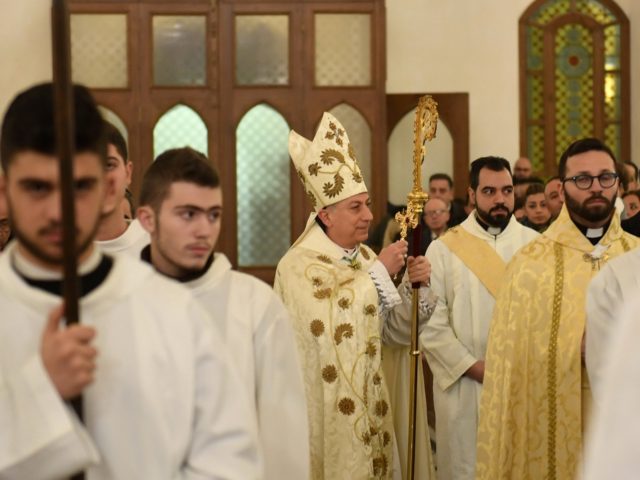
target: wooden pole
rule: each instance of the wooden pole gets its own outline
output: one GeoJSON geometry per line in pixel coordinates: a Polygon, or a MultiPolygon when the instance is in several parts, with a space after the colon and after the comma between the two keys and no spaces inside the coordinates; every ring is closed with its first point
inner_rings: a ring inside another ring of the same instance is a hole
{"type": "MultiPolygon", "coordinates": [[[[71,75],[71,65],[69,12],[66,0],[53,0],[51,17],[52,25],[52,42],[54,113],[57,157],[59,158],[63,238],[63,293],[65,318],[67,325],[79,323],[79,290],[77,270],[76,224],[75,219],[73,164],[75,137],[73,90],[71,75]]],[[[71,404],[81,421],[83,419],[82,396],[71,399],[71,404]]],[[[84,472],[72,476],[72,480],[85,479],[84,472]]]]}

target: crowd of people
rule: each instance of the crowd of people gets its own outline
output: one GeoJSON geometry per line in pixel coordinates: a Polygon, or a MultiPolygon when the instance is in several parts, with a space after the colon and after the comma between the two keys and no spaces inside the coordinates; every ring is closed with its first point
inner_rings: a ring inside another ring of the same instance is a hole
{"type": "Polygon", "coordinates": [[[401,238],[390,213],[374,231],[368,191],[347,133],[337,118],[325,112],[312,140],[291,131],[288,152],[313,209],[304,230],[278,264],[273,287],[233,269],[228,257],[216,251],[223,211],[223,185],[209,158],[189,147],[167,150],[154,159],[145,173],[136,203],[129,190],[133,168],[122,133],[103,120],[87,89],[74,86],[75,155],[72,160],[81,323],[67,326],[63,288],[63,216],[51,84],[42,84],[18,94],[4,116],[0,141],[0,387],[0,478],[59,480],[84,472],[88,479],[407,479],[409,384],[411,325],[414,306],[419,327],[419,347],[432,374],[436,437],[430,438],[422,373],[416,415],[416,478],[437,480],[571,478],[582,473],[590,480],[615,472],[614,478],[633,478],[638,462],[633,439],[635,406],[640,397],[634,345],[640,258],[638,170],[632,163],[618,164],[612,151],[600,140],[585,137],[569,145],[558,162],[558,175],[542,181],[527,157],[513,163],[499,156],[483,156],[471,162],[466,199],[454,199],[454,180],[445,173],[432,174],[420,223],[421,243],[415,247],[401,238]]]}

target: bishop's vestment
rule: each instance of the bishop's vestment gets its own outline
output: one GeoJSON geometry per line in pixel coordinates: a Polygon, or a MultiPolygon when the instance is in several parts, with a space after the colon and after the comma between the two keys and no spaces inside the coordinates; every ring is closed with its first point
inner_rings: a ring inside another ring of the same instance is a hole
{"type": "MultiPolygon", "coordinates": [[[[316,480],[341,480],[388,479],[400,472],[392,466],[406,460],[396,458],[393,420],[387,383],[382,370],[381,347],[383,342],[391,345],[406,346],[410,341],[410,301],[402,301],[397,290],[393,290],[401,303],[394,303],[394,295],[379,295],[384,289],[373,280],[368,271],[377,258],[372,250],[363,245],[359,246],[355,257],[347,258],[344,250],[331,241],[318,225],[313,225],[282,259],[276,273],[275,288],[288,308],[294,328],[303,369],[309,414],[311,457],[311,479],[316,480]]],[[[420,308],[423,319],[431,313],[432,305],[424,296],[420,308]]]]}
{"type": "Polygon", "coordinates": [[[538,238],[517,253],[508,266],[505,280],[499,293],[490,330],[481,403],[477,451],[477,478],[485,480],[518,479],[538,479],[561,480],[574,478],[582,456],[583,430],[591,395],[581,357],[581,346],[585,325],[585,300],[588,283],[604,263],[636,246],[640,240],[622,231],[618,215],[614,214],[607,230],[597,245],[592,245],[572,221],[565,206],[556,221],[538,238]]]}

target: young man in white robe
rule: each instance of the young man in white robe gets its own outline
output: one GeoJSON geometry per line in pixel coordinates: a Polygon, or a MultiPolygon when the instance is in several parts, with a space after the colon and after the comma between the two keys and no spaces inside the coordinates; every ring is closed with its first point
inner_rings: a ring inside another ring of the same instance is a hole
{"type": "MultiPolygon", "coordinates": [[[[302,363],[309,412],[311,453],[311,479],[316,480],[352,479],[359,480],[401,478],[401,463],[406,466],[406,448],[399,456],[395,446],[405,447],[408,436],[408,382],[395,376],[386,377],[381,358],[382,344],[394,347],[401,353],[389,370],[406,374],[409,370],[409,354],[406,347],[410,342],[411,281],[420,284],[419,312],[423,322],[435,306],[427,286],[430,268],[425,257],[408,257],[408,277],[397,290],[391,278],[405,263],[408,242],[401,240],[382,250],[378,256],[364,245],[372,218],[367,190],[347,134],[336,118],[325,112],[312,142],[292,131],[289,138],[289,153],[315,210],[302,234],[278,264],[275,288],[290,312],[302,363]],[[405,365],[395,370],[401,361],[405,365]]],[[[425,422],[417,421],[417,478],[431,479],[430,447],[425,422]]],[[[418,395],[418,412],[426,407],[422,389],[418,395]]]]}
{"type": "Polygon", "coordinates": [[[137,219],[127,220],[122,211],[122,204],[126,199],[126,192],[131,183],[132,163],[128,156],[128,150],[126,142],[121,132],[111,124],[105,121],[105,131],[107,146],[106,178],[115,185],[111,193],[104,201],[101,221],[95,238],[102,251],[108,254],[126,253],[138,259],[141,251],[149,242],[149,235],[142,227],[137,219]]]}
{"type": "Polygon", "coordinates": [[[137,260],[104,256],[93,242],[108,184],[104,176],[106,152],[102,119],[87,89],[74,86],[76,153],[73,158],[73,176],[81,323],[67,328],[63,325],[64,307],[61,297],[63,266],[59,163],[56,159],[52,84],[43,84],[17,95],[3,119],[0,147],[4,176],[0,181],[0,190],[6,194],[16,239],[0,257],[0,440],[0,478],[41,480],[67,478],[84,469],[87,480],[128,479],[260,479],[260,465],[255,436],[248,421],[249,410],[226,349],[202,308],[186,289],[162,277],[137,260]],[[83,422],[68,402],[80,394],[83,400],[83,422]]]}
{"type": "Polygon", "coordinates": [[[438,480],[469,480],[475,478],[476,433],[478,424],[478,413],[484,370],[484,362],[489,326],[495,302],[495,296],[507,263],[516,251],[539,235],[534,231],[521,225],[512,214],[514,209],[514,195],[512,175],[508,161],[498,157],[483,157],[471,163],[469,196],[477,207],[466,220],[430,244],[426,254],[432,265],[431,288],[438,297],[436,310],[421,331],[420,342],[434,377],[434,403],[436,418],[436,444],[438,480]]]}
{"type": "Polygon", "coordinates": [[[309,458],[307,412],[301,369],[292,330],[286,309],[270,287],[252,276],[231,270],[231,265],[225,254],[213,252],[220,234],[223,203],[218,175],[205,156],[189,147],[165,151],[150,166],[143,179],[138,216],[142,225],[151,234],[151,244],[143,250],[142,257],[161,273],[186,285],[216,321],[240,373],[246,396],[254,405],[250,417],[258,432],[265,468],[265,480],[307,479],[309,475],[309,458]]]}

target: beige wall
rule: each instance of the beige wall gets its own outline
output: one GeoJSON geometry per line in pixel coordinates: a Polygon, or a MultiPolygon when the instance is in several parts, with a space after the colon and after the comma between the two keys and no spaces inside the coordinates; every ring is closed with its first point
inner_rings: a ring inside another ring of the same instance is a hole
{"type": "MultiPolygon", "coordinates": [[[[466,92],[470,93],[470,159],[490,154],[503,156],[513,162],[519,154],[518,19],[532,1],[528,0],[386,0],[387,14],[387,93],[466,92]]],[[[638,0],[617,0],[630,19],[632,27],[631,52],[640,52],[640,6],[638,0]]],[[[640,120],[640,93],[636,89],[632,109],[632,126],[638,125],[640,120]]],[[[640,85],[640,63],[632,58],[632,86],[640,85]]],[[[640,136],[632,135],[632,154],[640,155],[640,136]]]]}
{"type": "MultiPolygon", "coordinates": [[[[517,30],[518,18],[530,2],[525,0],[386,0],[387,14],[387,93],[446,92],[470,92],[470,153],[472,159],[485,154],[498,154],[514,160],[519,154],[518,123],[518,57],[517,30]]],[[[51,78],[51,63],[49,13],[50,2],[46,0],[21,0],[4,3],[0,23],[0,63],[3,72],[0,76],[0,112],[4,112],[7,104],[17,91],[32,84],[51,78]]],[[[640,5],[638,0],[618,0],[618,4],[625,10],[632,23],[632,52],[640,52],[640,34],[636,27],[640,25],[640,5]]],[[[640,94],[636,89],[632,104],[632,126],[640,125],[640,94]]],[[[640,85],[640,62],[634,60],[632,55],[632,86],[640,85]]],[[[632,152],[640,156],[640,135],[632,135],[632,152]]]]}
{"type": "Polygon", "coordinates": [[[51,79],[51,58],[50,1],[44,0],[21,0],[3,2],[0,21],[0,66],[2,73],[0,77],[0,111],[3,115],[9,102],[17,92],[31,85],[51,79]]]}

